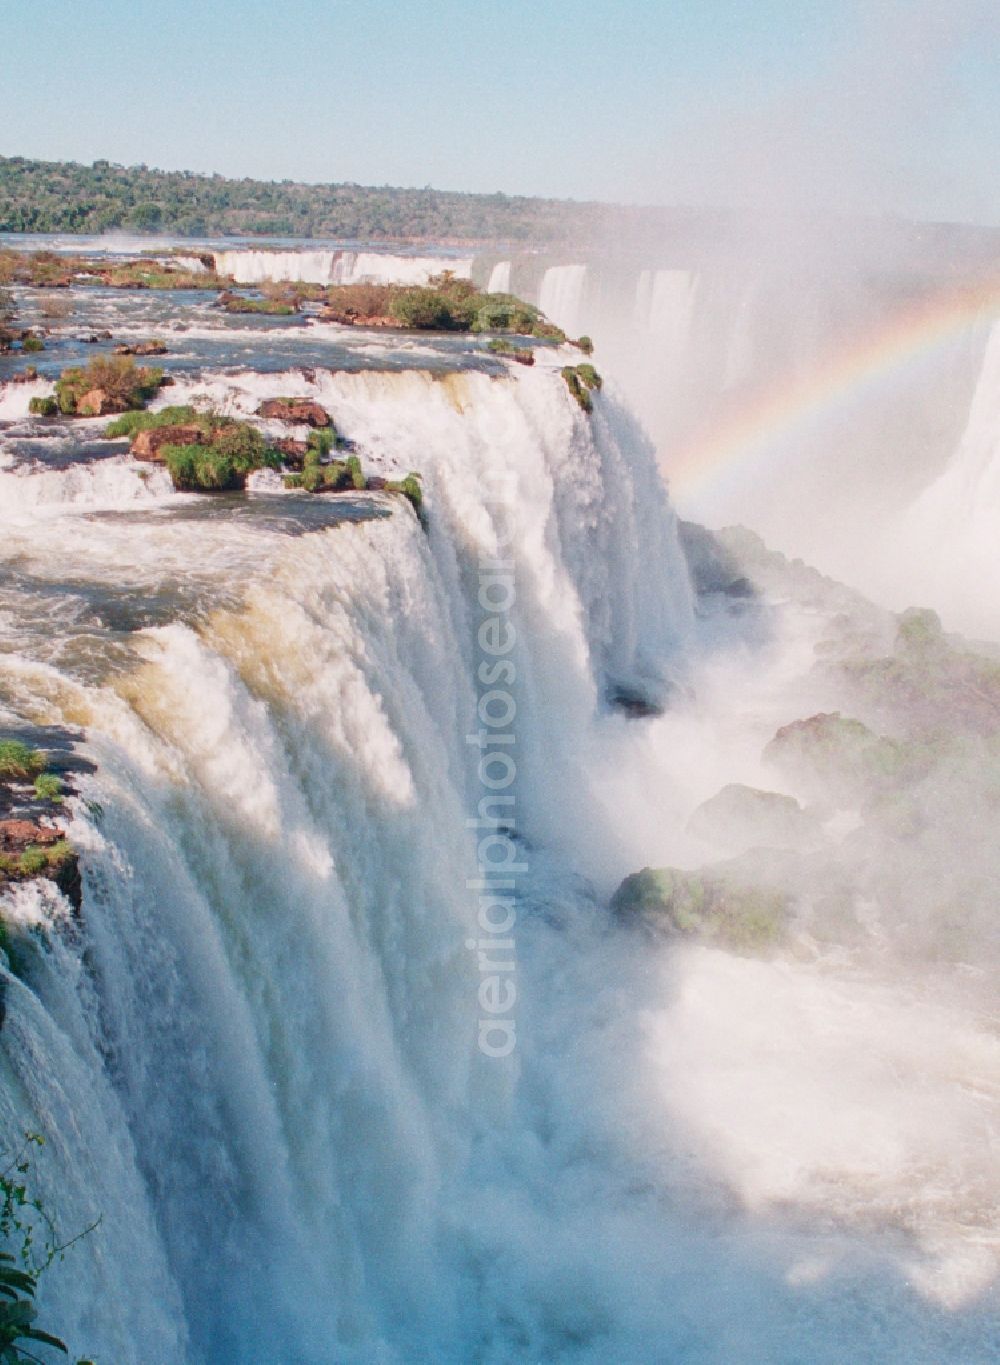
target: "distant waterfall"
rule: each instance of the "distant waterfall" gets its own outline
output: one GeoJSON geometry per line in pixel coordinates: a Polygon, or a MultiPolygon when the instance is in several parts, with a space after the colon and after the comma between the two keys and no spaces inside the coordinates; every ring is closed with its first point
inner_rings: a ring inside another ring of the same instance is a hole
{"type": "Polygon", "coordinates": [[[669,383],[678,368],[689,360],[689,342],[697,292],[697,275],[677,268],[641,272],[636,289],[636,323],[648,336],[661,382],[669,383]]]}
{"type": "Polygon", "coordinates": [[[545,271],[539,293],[538,306],[545,316],[572,336],[578,335],[587,271],[586,265],[562,265],[550,267],[545,271]]]}
{"type": "Polygon", "coordinates": [[[895,547],[911,576],[911,592],[946,613],[947,619],[966,631],[997,637],[1000,632],[1000,402],[1000,324],[995,322],[989,336],[965,429],[955,453],[941,474],[927,487],[900,519],[895,547]]]}
{"type": "Polygon", "coordinates": [[[511,261],[503,261],[495,264],[492,268],[487,286],[487,293],[510,293],[511,261]]]}
{"type": "Polygon", "coordinates": [[[254,250],[247,249],[215,252],[216,269],[220,274],[233,276],[237,283],[248,284],[288,281],[323,284],[393,283],[424,285],[430,277],[447,270],[463,278],[470,277],[472,258],[409,256],[387,253],[334,250],[254,250]]]}

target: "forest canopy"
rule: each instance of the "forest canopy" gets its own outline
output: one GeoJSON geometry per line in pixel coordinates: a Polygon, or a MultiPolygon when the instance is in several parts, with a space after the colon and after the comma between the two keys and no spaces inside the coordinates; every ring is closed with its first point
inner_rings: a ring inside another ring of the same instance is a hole
{"type": "Polygon", "coordinates": [[[167,233],[191,237],[227,235],[315,237],[364,240],[513,241],[562,240],[588,234],[603,222],[608,206],[556,200],[395,187],[265,181],[121,166],[102,159],[89,166],[71,162],[47,162],[15,157],[0,157],[0,232],[98,233],[113,230],[167,233]]]}

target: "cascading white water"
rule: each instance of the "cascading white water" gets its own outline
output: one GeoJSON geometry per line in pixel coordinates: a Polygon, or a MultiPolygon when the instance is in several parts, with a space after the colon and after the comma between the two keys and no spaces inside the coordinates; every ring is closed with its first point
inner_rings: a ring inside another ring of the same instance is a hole
{"type": "MultiPolygon", "coordinates": [[[[139,633],[136,664],[95,683],[25,657],[6,659],[3,693],[23,716],[86,726],[86,751],[98,764],[72,832],[86,859],[83,929],[59,933],[33,964],[29,988],[8,980],[6,1142],[27,1128],[59,1133],[39,1161],[44,1189],[70,1227],[104,1216],[69,1268],[51,1272],[49,1300],[65,1334],[120,1362],[467,1359],[481,1326],[467,1299],[478,1255],[469,1161],[510,1104],[511,1066],[487,1062],[475,1051],[478,975],[464,942],[475,929],[475,846],[464,817],[476,808],[474,685],[477,577],[481,558],[495,553],[505,514],[483,499],[491,477],[511,477],[518,672],[518,829],[526,842],[564,848],[570,865],[611,881],[631,864],[626,821],[616,820],[580,753],[621,736],[625,723],[602,708],[607,682],[661,686],[677,670],[692,618],[688,578],[651,453],[609,401],[589,424],[552,370],[521,376],[321,375],[321,396],[365,455],[422,467],[432,519],[429,538],[404,506],[388,518],[283,542],[221,522],[71,523],[45,547],[22,517],[4,529],[27,574],[116,586],[123,573],[141,594],[197,559],[209,591],[258,562],[242,608],[139,633]]],[[[77,513],[89,512],[88,490],[77,487],[77,513]]]]}
{"type": "Polygon", "coordinates": [[[699,646],[686,570],[652,452],[606,388],[587,419],[565,391],[556,354],[512,375],[346,372],[211,375],[172,387],[172,403],[203,390],[229,410],[253,412],[262,396],[292,392],[319,397],[369,469],[424,474],[428,531],[398,499],[373,499],[386,518],[287,536],[276,499],[258,521],[204,501],[101,517],[87,483],[45,514],[0,502],[3,553],[24,584],[22,604],[4,597],[0,702],[23,720],[85,728],[80,750],[95,762],[70,832],[85,856],[84,917],[22,888],[12,918],[45,926],[19,980],[6,975],[0,1142],[8,1150],[26,1128],[50,1135],[36,1163],[42,1193],[68,1232],[104,1220],[44,1282],[46,1320],[79,1346],[124,1365],[461,1361],[786,1362],[992,1360],[996,1322],[975,1301],[995,1271],[995,1219],[985,1204],[1000,1077],[995,1040],[962,998],[911,1000],[903,984],[848,976],[806,953],[762,961],[614,932],[600,904],[620,876],[651,860],[672,860],[689,803],[674,784],[708,788],[713,764],[759,764],[760,744],[789,713],[779,685],[791,666],[811,668],[814,639],[742,660],[737,685],[706,682],[659,721],[630,722],[604,703],[615,690],[683,698],[699,646]],[[525,863],[517,924],[518,1048],[504,1061],[477,1052],[476,844],[481,785],[476,759],[481,574],[506,560],[515,583],[516,845],[525,863]],[[110,634],[95,623],[106,605],[173,607],[170,624],[110,634]]]}
{"type": "Polygon", "coordinates": [[[682,349],[687,341],[695,303],[697,276],[688,270],[665,269],[653,271],[642,271],[637,282],[636,297],[636,320],[638,325],[674,350],[682,349]]]}
{"type": "Polygon", "coordinates": [[[9,422],[28,417],[32,398],[50,397],[54,391],[52,383],[43,379],[37,379],[27,382],[6,384],[0,387],[0,421],[9,422]]]}
{"type": "Polygon", "coordinates": [[[396,254],[339,250],[257,250],[242,249],[215,252],[216,271],[244,284],[287,281],[323,284],[396,283],[411,285],[424,285],[431,276],[448,271],[462,278],[469,278],[473,260],[446,257],[404,256],[396,254]]]}
{"type": "Polygon", "coordinates": [[[502,261],[496,263],[491,270],[487,286],[487,293],[510,293],[511,261],[502,261]]]}
{"type": "Polygon", "coordinates": [[[541,311],[547,318],[572,336],[576,336],[580,330],[581,311],[587,275],[587,265],[574,264],[549,267],[544,274],[539,292],[538,305],[541,311]]]}
{"type": "Polygon", "coordinates": [[[965,430],[950,463],[904,513],[893,537],[890,550],[897,573],[906,573],[911,593],[943,612],[948,622],[965,631],[1000,639],[1000,560],[997,549],[1000,538],[1000,323],[994,323],[987,343],[965,430]]]}

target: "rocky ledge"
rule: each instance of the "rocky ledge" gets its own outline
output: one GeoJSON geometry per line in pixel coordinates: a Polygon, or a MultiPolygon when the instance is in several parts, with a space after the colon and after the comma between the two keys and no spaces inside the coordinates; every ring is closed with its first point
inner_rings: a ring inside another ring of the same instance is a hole
{"type": "Polygon", "coordinates": [[[0,738],[0,892],[10,884],[45,878],[55,882],[78,911],[81,903],[81,888],[78,858],[63,827],[56,822],[54,813],[62,803],[66,790],[64,779],[49,769],[47,755],[16,738],[0,738]]]}

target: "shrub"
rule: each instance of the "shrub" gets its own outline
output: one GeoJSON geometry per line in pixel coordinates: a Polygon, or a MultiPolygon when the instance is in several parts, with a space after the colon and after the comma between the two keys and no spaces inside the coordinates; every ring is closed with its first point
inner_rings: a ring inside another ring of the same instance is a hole
{"type": "Polygon", "coordinates": [[[68,840],[62,839],[49,846],[46,851],[47,866],[51,869],[56,869],[75,856],[73,848],[68,840]]]}
{"type": "Polygon", "coordinates": [[[35,778],[34,785],[35,794],[38,799],[51,801],[55,803],[61,802],[63,785],[62,779],[54,773],[45,772],[40,774],[35,778]]]}
{"type": "Polygon", "coordinates": [[[22,875],[29,876],[36,875],[48,867],[48,856],[45,849],[33,845],[24,850],[20,857],[18,869],[22,875]]]}
{"type": "Polygon", "coordinates": [[[122,264],[101,272],[101,283],[114,288],[168,290],[179,289],[203,291],[220,288],[225,281],[213,271],[191,271],[167,268],[157,262],[148,260],[122,264]]]}
{"type": "Polygon", "coordinates": [[[335,446],[342,443],[342,439],[334,427],[312,430],[307,439],[306,463],[315,462],[320,462],[328,458],[335,446]]]}
{"type": "Polygon", "coordinates": [[[494,295],[482,297],[482,301],[471,324],[471,330],[478,333],[487,332],[511,332],[523,335],[532,334],[539,317],[538,311],[512,296],[494,295]]]}
{"type": "Polygon", "coordinates": [[[500,338],[494,338],[488,344],[487,348],[490,352],[503,358],[510,359],[525,365],[533,365],[535,361],[534,352],[528,347],[521,347],[508,340],[500,338]]]}
{"type": "Polygon", "coordinates": [[[292,316],[298,311],[293,304],[276,299],[254,299],[239,297],[233,297],[226,300],[223,305],[226,312],[234,315],[251,314],[258,314],[272,316],[292,316]]]}
{"type": "Polygon", "coordinates": [[[83,368],[73,367],[65,370],[56,382],[56,398],[60,411],[68,415],[75,414],[80,400],[92,390],[99,390],[106,395],[111,406],[121,410],[143,408],[155,394],[162,383],[163,370],[137,366],[130,356],[97,356],[83,368]]]}
{"type": "Polygon", "coordinates": [[[422,288],[413,288],[402,291],[393,298],[391,304],[391,316],[403,326],[423,330],[449,330],[453,325],[452,314],[448,299],[438,291],[422,288]]]}
{"type": "Polygon", "coordinates": [[[402,481],[388,481],[384,487],[387,492],[399,493],[406,497],[410,502],[418,516],[421,514],[423,498],[419,475],[411,471],[402,481]]]}
{"type": "Polygon", "coordinates": [[[531,335],[537,339],[550,340],[560,344],[564,343],[567,339],[564,331],[546,320],[537,320],[530,329],[531,335]]]}
{"type": "Polygon", "coordinates": [[[583,411],[587,413],[592,411],[593,403],[588,389],[582,381],[576,368],[571,366],[562,367],[561,374],[571,395],[583,411]]]}
{"type": "Polygon", "coordinates": [[[351,486],[358,491],[363,491],[366,486],[366,480],[362,470],[359,458],[355,455],[350,455],[345,462],[346,474],[350,481],[351,486]]]}
{"type": "Polygon", "coordinates": [[[245,474],[237,470],[232,458],[218,452],[214,447],[202,445],[167,446],[161,452],[175,487],[183,491],[222,491],[234,489],[242,489],[245,485],[245,474]]]}
{"type": "Polygon", "coordinates": [[[320,301],[326,298],[326,285],[296,281],[263,281],[260,286],[260,291],[266,298],[289,304],[296,311],[303,301],[320,301]]]}
{"type": "Polygon", "coordinates": [[[392,297],[396,291],[392,286],[373,284],[329,286],[324,294],[334,321],[341,320],[349,324],[355,320],[389,316],[392,297]]]}
{"type": "Polygon", "coordinates": [[[593,403],[589,390],[601,390],[603,380],[591,364],[582,364],[575,367],[567,366],[562,368],[561,374],[571,394],[582,410],[588,413],[592,411],[593,403]]]}
{"type": "Polygon", "coordinates": [[[142,410],[129,411],[114,419],[106,429],[104,434],[106,438],[133,437],[141,430],[154,429],[164,426],[181,425],[211,425],[210,416],[199,412],[189,405],[178,405],[163,408],[153,412],[142,410]]]}
{"type": "Polygon", "coordinates": [[[1,739],[0,744],[0,778],[15,779],[25,779],[42,771],[45,766],[45,754],[16,739],[1,739]]]}
{"type": "Polygon", "coordinates": [[[59,407],[57,401],[54,397],[49,397],[33,397],[29,403],[29,412],[33,415],[46,417],[58,415],[59,407]]]}
{"type": "Polygon", "coordinates": [[[231,461],[236,469],[245,475],[258,468],[265,467],[280,468],[280,456],[268,446],[263,435],[258,428],[246,422],[231,422],[213,431],[210,448],[231,461]]]}
{"type": "Polygon", "coordinates": [[[594,347],[592,339],[587,335],[583,335],[576,340],[573,344],[586,355],[592,355],[594,347]]]}
{"type": "Polygon", "coordinates": [[[34,353],[44,351],[45,347],[43,339],[34,335],[30,334],[22,339],[21,348],[23,352],[34,353]]]}
{"type": "MultiPolygon", "coordinates": [[[[183,491],[223,491],[244,489],[248,474],[261,467],[281,469],[281,456],[267,445],[261,432],[248,423],[230,421],[220,428],[213,429],[211,444],[165,445],[161,452],[175,487],[183,491]]],[[[210,422],[211,418],[207,416],[203,420],[210,422]]]]}

